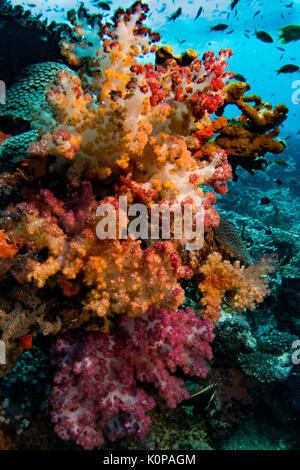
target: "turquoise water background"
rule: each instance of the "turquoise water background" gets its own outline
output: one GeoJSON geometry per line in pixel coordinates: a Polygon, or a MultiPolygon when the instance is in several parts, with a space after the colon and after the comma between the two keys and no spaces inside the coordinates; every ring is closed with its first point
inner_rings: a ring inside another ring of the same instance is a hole
{"type": "MultiPolygon", "coordinates": [[[[220,49],[230,47],[233,51],[233,55],[229,62],[229,70],[242,74],[251,86],[251,92],[261,95],[264,101],[269,101],[274,105],[284,102],[290,110],[289,116],[282,129],[281,134],[283,138],[292,136],[294,143],[299,143],[300,115],[300,71],[290,74],[277,74],[277,70],[285,64],[294,64],[300,66],[300,41],[283,44],[279,38],[280,28],[293,24],[300,24],[300,0],[240,0],[232,11],[230,7],[232,0],[208,0],[204,1],[190,0],[151,0],[146,2],[150,8],[150,14],[146,22],[151,28],[160,32],[163,44],[171,44],[175,53],[179,53],[188,48],[196,49],[200,56],[206,51],[211,50],[218,54],[220,49]],[[255,36],[255,30],[260,31],[265,31],[273,37],[274,43],[264,43],[255,36]],[[182,7],[182,15],[174,21],[167,21],[167,17],[176,11],[178,7],[182,7]],[[224,23],[230,26],[223,32],[210,31],[210,28],[220,23],[224,23]],[[203,10],[199,18],[195,20],[198,10],[202,6],[203,10]],[[282,47],[286,51],[281,51],[277,47],[282,47]]],[[[12,5],[22,5],[28,8],[35,14],[43,13],[42,19],[46,18],[50,20],[65,21],[65,11],[80,5],[80,1],[64,0],[43,0],[23,2],[12,0],[12,5]]],[[[113,0],[111,4],[111,13],[118,7],[128,7],[134,2],[123,0],[113,0]]],[[[85,6],[93,12],[98,11],[90,0],[83,2],[85,6]]],[[[109,16],[109,11],[102,11],[109,16]]]]}

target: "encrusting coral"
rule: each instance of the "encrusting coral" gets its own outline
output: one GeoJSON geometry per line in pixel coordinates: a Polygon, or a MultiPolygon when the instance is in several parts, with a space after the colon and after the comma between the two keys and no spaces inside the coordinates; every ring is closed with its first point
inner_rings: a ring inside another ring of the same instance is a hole
{"type": "Polygon", "coordinates": [[[89,449],[102,444],[106,434],[110,440],[133,434],[143,439],[148,430],[150,419],[146,414],[156,403],[135,381],[153,383],[170,408],[189,396],[182,381],[173,375],[177,365],[187,374],[203,377],[208,373],[204,362],[212,358],[209,344],[213,339],[213,323],[218,321],[223,297],[237,309],[252,308],[268,293],[266,275],[273,271],[274,259],[269,256],[254,265],[237,235],[227,223],[224,235],[216,207],[216,193],[224,195],[232,175],[231,163],[240,158],[251,166],[254,158],[269,151],[280,152],[284,147],[275,138],[278,124],[287,114],[282,104],[272,110],[257,97],[243,97],[249,86],[227,85],[233,74],[225,69],[232,50],[221,50],[217,58],[210,50],[200,60],[192,49],[176,58],[170,49],[156,53],[156,65],[139,61],[140,55],[155,54],[160,37],[143,24],[149,8],[139,1],[126,10],[118,9],[110,22],[103,24],[101,15],[89,15],[84,7],[69,12],[68,18],[72,25],[61,43],[62,54],[77,73],[60,64],[38,64],[25,71],[10,94],[19,103],[24,83],[27,87],[31,76],[37,80],[38,106],[27,104],[23,110],[23,119],[32,120],[24,151],[25,134],[6,139],[0,148],[0,154],[9,149],[6,170],[11,163],[15,171],[24,171],[17,194],[1,215],[0,248],[0,272],[3,289],[8,287],[20,302],[4,301],[0,311],[0,329],[11,353],[11,367],[16,359],[17,341],[25,335],[56,334],[65,329],[52,350],[54,364],[58,367],[52,394],[52,417],[61,438],[74,440],[89,449]],[[97,210],[110,205],[118,217],[116,234],[122,222],[126,230],[132,217],[124,213],[118,198],[127,196],[128,208],[141,201],[148,210],[147,226],[155,206],[174,210],[192,207],[191,223],[194,229],[201,217],[204,246],[188,252],[186,248],[187,237],[176,238],[174,218],[168,239],[149,236],[142,240],[130,236],[101,239],[97,230],[100,220],[97,210]],[[188,280],[201,294],[202,320],[190,309],[179,309],[185,301],[182,280],[188,280]],[[231,100],[243,113],[233,127],[221,113],[231,100]],[[29,180],[24,169],[29,162],[34,171],[29,180]],[[9,151],[13,148],[21,146],[20,152],[9,151]],[[256,101],[252,108],[248,101],[256,101]],[[26,301],[26,290],[31,292],[26,301]],[[83,423],[87,430],[82,434],[83,423]]]}

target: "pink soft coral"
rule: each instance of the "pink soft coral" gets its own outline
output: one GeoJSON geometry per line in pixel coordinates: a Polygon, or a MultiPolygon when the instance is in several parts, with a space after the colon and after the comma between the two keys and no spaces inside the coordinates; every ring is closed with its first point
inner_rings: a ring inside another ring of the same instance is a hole
{"type": "Polygon", "coordinates": [[[52,419],[56,424],[55,429],[61,438],[66,440],[73,439],[87,450],[103,444],[104,440],[103,432],[112,440],[134,434],[142,440],[148,432],[150,419],[145,413],[155,406],[154,400],[146,394],[142,388],[138,387],[136,381],[153,383],[170,408],[174,408],[183,399],[188,398],[189,394],[185,388],[183,380],[171,375],[179,365],[184,372],[204,378],[207,372],[205,360],[213,358],[209,344],[213,339],[213,324],[197,317],[192,309],[173,311],[151,307],[145,315],[131,319],[123,318],[117,336],[109,335],[99,332],[68,332],[58,340],[53,349],[54,364],[59,366],[51,396],[52,412],[52,419]]]}

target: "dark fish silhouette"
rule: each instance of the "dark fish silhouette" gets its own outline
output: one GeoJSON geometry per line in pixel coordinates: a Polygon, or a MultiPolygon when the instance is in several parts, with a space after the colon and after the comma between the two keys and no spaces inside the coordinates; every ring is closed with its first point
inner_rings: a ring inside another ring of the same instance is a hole
{"type": "Polygon", "coordinates": [[[210,31],[223,31],[228,28],[228,25],[227,24],[223,24],[221,23],[215,26],[210,28],[210,31]]]}
{"type": "Polygon", "coordinates": [[[261,11],[257,11],[254,15],[253,18],[255,18],[260,12],[261,11]]]}
{"type": "Polygon", "coordinates": [[[285,52],[285,49],[282,48],[278,46],[276,46],[277,49],[283,52],[285,52]]]}
{"type": "Polygon", "coordinates": [[[272,43],[274,42],[272,38],[267,32],[263,31],[255,31],[255,34],[257,38],[266,43],[272,43]]]}
{"type": "Polygon", "coordinates": [[[298,71],[299,71],[299,67],[293,64],[289,64],[282,66],[277,72],[277,74],[286,73],[294,73],[298,71]]]}
{"type": "Polygon", "coordinates": [[[201,14],[203,10],[203,7],[200,7],[198,10],[197,14],[194,20],[194,21],[198,19],[201,14]]]}
{"type": "Polygon", "coordinates": [[[231,30],[226,33],[228,35],[233,33],[234,31],[235,30],[231,30]]]}
{"type": "Polygon", "coordinates": [[[94,5],[99,7],[100,8],[104,10],[109,11],[111,8],[109,4],[105,2],[94,2],[94,5]]]}
{"type": "Polygon", "coordinates": [[[293,6],[293,2],[292,2],[289,4],[284,6],[287,8],[291,8],[293,6]]]}
{"type": "Polygon", "coordinates": [[[275,159],[274,161],[277,165],[285,167],[289,166],[288,165],[288,164],[285,160],[281,159],[275,159]]]}
{"type": "Polygon", "coordinates": [[[167,17],[167,21],[175,21],[175,19],[177,19],[182,13],[182,9],[180,6],[171,16],[167,17]]]}
{"type": "Polygon", "coordinates": [[[300,39],[300,26],[298,25],[290,25],[280,29],[281,31],[281,35],[278,37],[283,40],[281,42],[284,44],[286,44],[292,41],[296,41],[300,39]]]}
{"type": "Polygon", "coordinates": [[[278,179],[274,179],[274,182],[279,185],[282,185],[283,183],[280,179],[276,178],[278,179]]]}
{"type": "Polygon", "coordinates": [[[231,8],[232,11],[237,4],[238,4],[239,0],[233,0],[230,6],[231,8]]]}
{"type": "Polygon", "coordinates": [[[261,205],[267,205],[272,201],[267,197],[263,197],[260,202],[261,205]]]}
{"type": "Polygon", "coordinates": [[[235,74],[234,79],[238,81],[245,82],[246,82],[246,78],[241,74],[235,74]]]}

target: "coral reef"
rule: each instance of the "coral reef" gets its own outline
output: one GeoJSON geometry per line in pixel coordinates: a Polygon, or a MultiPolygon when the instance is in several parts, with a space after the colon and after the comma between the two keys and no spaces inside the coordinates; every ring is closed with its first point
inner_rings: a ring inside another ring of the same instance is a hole
{"type": "MultiPolygon", "coordinates": [[[[41,26],[41,34],[53,32],[53,48],[60,41],[61,55],[58,59],[52,53],[37,55],[35,65],[27,55],[11,74],[6,104],[0,111],[1,218],[0,223],[0,338],[7,346],[7,364],[1,370],[0,393],[9,394],[10,399],[3,400],[1,414],[18,429],[17,436],[27,432],[24,428],[40,429],[32,415],[47,407],[48,387],[52,371],[46,351],[37,347],[38,342],[54,341],[51,351],[52,364],[56,369],[49,405],[56,432],[64,440],[72,440],[86,449],[102,446],[105,441],[127,437],[144,439],[148,433],[157,392],[168,408],[174,408],[190,395],[180,374],[194,377],[200,385],[222,375],[220,370],[211,370],[213,330],[216,323],[216,360],[225,352],[227,340],[234,343],[227,350],[237,358],[233,366],[240,369],[228,377],[240,384],[241,369],[261,382],[270,382],[270,376],[253,368],[258,356],[275,361],[283,344],[285,349],[293,334],[269,333],[264,342],[258,342],[256,329],[239,313],[254,309],[269,294],[268,275],[276,271],[276,258],[269,251],[259,260],[248,251],[235,225],[220,214],[216,207],[217,195],[225,195],[238,164],[252,172],[266,152],[281,153],[285,147],[278,139],[278,126],[286,117],[287,110],[283,104],[273,108],[254,95],[244,96],[250,85],[237,82],[228,84],[235,74],[226,71],[231,49],[222,49],[217,57],[209,50],[201,58],[191,49],[176,57],[169,46],[159,47],[160,35],[144,25],[149,7],[137,0],[128,10],[118,9],[109,22],[104,22],[102,15],[90,15],[83,5],[68,12],[69,27],[41,26]],[[131,231],[136,204],[145,209],[146,235],[139,240],[131,231]],[[222,115],[227,104],[234,104],[242,113],[238,119],[228,120],[222,115]],[[191,232],[175,217],[189,209],[191,232]],[[171,211],[168,237],[162,230],[165,210],[171,211]],[[148,227],[157,208],[162,211],[156,220],[155,233],[148,227]],[[187,245],[201,235],[201,245],[190,251],[187,245]],[[40,401],[36,401],[31,391],[36,379],[40,401]],[[14,405],[23,410],[15,421],[11,415],[14,405]],[[223,320],[226,307],[232,314],[231,320],[223,320]],[[144,63],[148,53],[154,63],[144,63]],[[115,223],[110,237],[110,222],[115,223]],[[125,198],[127,202],[126,210],[121,203],[125,198]],[[20,386],[25,392],[17,397],[20,386]],[[109,230],[102,234],[106,222],[109,230]]],[[[206,433],[196,427],[188,445],[210,448],[203,440],[206,433]]],[[[15,9],[11,20],[17,23],[24,13],[15,9]]],[[[284,377],[273,372],[274,381],[284,377]]],[[[177,438],[174,448],[182,442],[177,438]]]]}

